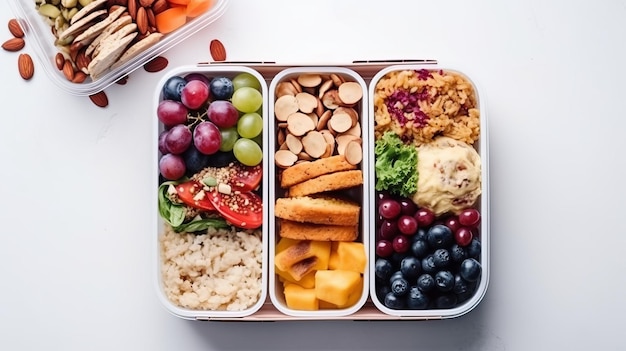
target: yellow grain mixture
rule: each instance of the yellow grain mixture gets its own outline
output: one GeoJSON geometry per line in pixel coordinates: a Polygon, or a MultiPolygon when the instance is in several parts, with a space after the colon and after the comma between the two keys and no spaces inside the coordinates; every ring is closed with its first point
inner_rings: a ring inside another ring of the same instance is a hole
{"type": "Polygon", "coordinates": [[[480,137],[480,115],[477,106],[477,100],[472,84],[463,76],[454,72],[438,70],[427,70],[423,69],[394,71],[387,74],[378,81],[375,88],[374,99],[375,135],[379,139],[386,131],[393,131],[405,141],[411,141],[418,145],[428,142],[438,136],[447,136],[467,143],[471,145],[480,137]]]}

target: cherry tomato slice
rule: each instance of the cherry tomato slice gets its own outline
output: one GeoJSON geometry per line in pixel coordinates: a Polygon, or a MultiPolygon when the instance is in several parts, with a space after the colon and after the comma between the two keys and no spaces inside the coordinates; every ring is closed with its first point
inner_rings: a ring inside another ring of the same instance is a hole
{"type": "Polygon", "coordinates": [[[235,171],[231,176],[229,183],[233,189],[237,189],[243,191],[250,191],[254,190],[258,187],[261,182],[262,176],[263,171],[262,164],[255,166],[247,166],[237,163],[232,167],[235,171]]]}
{"type": "Polygon", "coordinates": [[[176,190],[178,197],[182,202],[188,206],[199,209],[207,211],[213,211],[216,209],[212,202],[210,201],[209,197],[209,193],[204,192],[203,187],[199,182],[195,181],[189,181],[176,185],[176,190]],[[203,195],[198,195],[201,191],[205,193],[203,195]]]}
{"type": "Polygon", "coordinates": [[[222,217],[235,226],[246,229],[255,229],[261,226],[263,221],[263,211],[261,198],[255,192],[233,192],[230,194],[224,194],[214,191],[207,195],[208,197],[222,217]]]}

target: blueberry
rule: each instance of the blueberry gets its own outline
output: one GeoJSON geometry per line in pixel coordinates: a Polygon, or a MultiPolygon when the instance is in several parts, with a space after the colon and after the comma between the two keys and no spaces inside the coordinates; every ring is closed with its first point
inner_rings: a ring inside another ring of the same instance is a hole
{"type": "Polygon", "coordinates": [[[435,288],[435,281],[432,275],[430,274],[423,274],[418,277],[417,282],[417,287],[423,292],[427,293],[431,291],[435,288]]]}
{"type": "Polygon", "coordinates": [[[437,249],[433,254],[433,261],[436,267],[439,268],[444,268],[448,266],[450,262],[449,250],[445,249],[437,249]]]}
{"type": "Polygon", "coordinates": [[[212,79],[209,86],[211,95],[214,100],[227,100],[231,98],[234,92],[234,88],[233,84],[231,80],[225,77],[217,77],[212,79]]]}
{"type": "Polygon", "coordinates": [[[457,299],[456,295],[452,294],[446,294],[439,296],[435,301],[435,305],[437,308],[444,309],[450,308],[454,307],[457,303],[457,299]]]}
{"type": "Polygon", "coordinates": [[[472,258],[479,259],[481,254],[481,244],[479,240],[475,238],[474,238],[467,247],[466,249],[468,257],[472,258]]]}
{"type": "Polygon", "coordinates": [[[417,231],[412,237],[412,241],[414,242],[418,240],[422,240],[426,241],[427,239],[427,231],[425,228],[421,227],[417,229],[417,231]]]}
{"type": "Polygon", "coordinates": [[[456,243],[451,246],[449,250],[450,258],[453,263],[458,263],[462,262],[466,257],[467,259],[467,254],[466,249],[456,243]]]}
{"type": "Polygon", "coordinates": [[[181,101],[181,92],[184,87],[188,82],[183,77],[177,76],[173,76],[166,80],[162,88],[163,100],[170,100],[181,101]]]}
{"type": "Polygon", "coordinates": [[[446,292],[453,290],[454,286],[454,275],[449,271],[447,271],[443,270],[436,273],[434,277],[435,283],[435,285],[439,291],[446,292]]]}
{"type": "Polygon", "coordinates": [[[434,263],[434,258],[432,254],[425,257],[421,260],[422,271],[425,273],[434,274],[437,270],[437,269],[434,263]]]}
{"type": "Polygon", "coordinates": [[[395,271],[390,277],[388,281],[390,286],[394,280],[401,278],[405,278],[402,272],[400,271],[395,271]]]}
{"type": "Polygon", "coordinates": [[[187,150],[182,154],[186,167],[186,175],[191,176],[196,173],[208,166],[210,161],[210,156],[202,153],[197,150],[197,149],[192,142],[187,150]]]}
{"type": "Polygon", "coordinates": [[[394,295],[399,296],[403,296],[407,294],[409,285],[407,280],[403,278],[399,278],[394,280],[391,284],[391,291],[394,295]]]}
{"type": "Polygon", "coordinates": [[[376,287],[376,295],[379,300],[379,301],[383,301],[386,295],[390,292],[391,292],[391,288],[386,284],[377,284],[376,287]]]}
{"type": "Polygon", "coordinates": [[[478,280],[481,274],[482,268],[480,263],[476,259],[472,258],[469,258],[464,260],[461,264],[459,272],[462,278],[469,282],[474,282],[478,280]]]}
{"type": "Polygon", "coordinates": [[[385,295],[384,302],[383,302],[385,306],[391,309],[404,309],[405,305],[405,302],[403,298],[397,296],[391,292],[390,292],[385,295]]]}
{"type": "Polygon", "coordinates": [[[449,246],[454,242],[454,237],[452,231],[446,225],[438,224],[433,226],[428,230],[427,235],[427,239],[428,243],[431,247],[435,249],[440,248],[444,248],[449,246]]]}
{"type": "Polygon", "coordinates": [[[419,239],[421,240],[414,240],[411,247],[411,250],[414,256],[418,258],[422,258],[428,253],[429,249],[427,242],[426,243],[426,240],[419,239]]]}
{"type": "Polygon", "coordinates": [[[384,280],[388,279],[390,277],[393,272],[393,266],[390,261],[387,260],[382,258],[378,258],[375,263],[375,276],[384,280]]]}
{"type": "Polygon", "coordinates": [[[409,294],[406,300],[407,307],[410,309],[423,309],[427,308],[429,303],[429,299],[427,295],[422,292],[417,286],[412,286],[409,290],[409,294]]]}
{"type": "Polygon", "coordinates": [[[401,261],[400,268],[401,271],[404,276],[410,278],[415,278],[420,274],[421,270],[421,261],[415,257],[412,256],[408,256],[401,261]]]}
{"type": "Polygon", "coordinates": [[[396,252],[394,251],[391,256],[391,260],[393,264],[398,265],[402,262],[403,259],[409,256],[409,253],[405,252],[405,253],[396,252]]]}
{"type": "Polygon", "coordinates": [[[468,282],[463,279],[460,275],[461,274],[456,274],[454,277],[454,283],[453,292],[458,295],[460,295],[464,294],[468,292],[469,288],[468,282]]]}
{"type": "Polygon", "coordinates": [[[465,301],[472,297],[476,291],[477,287],[477,283],[475,282],[468,282],[464,281],[467,287],[467,291],[463,292],[465,293],[456,294],[457,296],[457,303],[460,303],[465,301]]]}

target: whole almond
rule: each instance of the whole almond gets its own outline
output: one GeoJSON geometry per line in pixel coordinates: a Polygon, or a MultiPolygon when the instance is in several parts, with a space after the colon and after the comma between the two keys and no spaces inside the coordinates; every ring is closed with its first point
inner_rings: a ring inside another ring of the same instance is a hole
{"type": "Polygon", "coordinates": [[[127,5],[128,12],[132,19],[134,20],[135,22],[138,9],[137,0],[128,0],[128,7],[127,5]]]}
{"type": "Polygon", "coordinates": [[[117,80],[115,83],[119,85],[123,85],[127,84],[128,80],[128,76],[126,76],[128,75],[124,76],[117,80]]]}
{"type": "Polygon", "coordinates": [[[78,52],[75,63],[77,68],[82,71],[85,72],[91,61],[91,58],[87,55],[86,55],[84,50],[82,50],[78,52]]]}
{"type": "Polygon", "coordinates": [[[137,29],[140,34],[144,34],[148,31],[149,25],[148,20],[148,16],[144,7],[139,7],[137,11],[136,17],[135,21],[137,25],[137,29]]]}
{"type": "Polygon", "coordinates": [[[152,6],[152,9],[155,15],[160,13],[168,9],[169,7],[167,0],[155,0],[155,1],[152,6]]]}
{"type": "Polygon", "coordinates": [[[169,62],[166,58],[161,56],[157,56],[148,62],[143,66],[146,71],[148,72],[152,72],[152,73],[160,71],[166,68],[169,62]]]}
{"type": "Polygon", "coordinates": [[[104,91],[100,91],[100,92],[90,95],[89,96],[90,99],[96,106],[104,108],[104,107],[108,106],[108,98],[105,92],[104,91]]]}
{"type": "Polygon", "coordinates": [[[80,71],[76,71],[72,80],[73,83],[82,83],[86,80],[87,76],[84,72],[80,71]]]}
{"type": "Polygon", "coordinates": [[[84,44],[82,42],[78,41],[73,43],[72,43],[69,50],[70,52],[70,58],[75,61],[79,51],[84,47],[84,44]]]}
{"type": "Polygon", "coordinates": [[[61,53],[60,52],[55,55],[55,61],[56,67],[60,70],[62,70],[65,62],[65,56],[61,53]]]}
{"type": "Polygon", "coordinates": [[[225,48],[222,42],[216,39],[215,39],[210,42],[210,53],[214,61],[225,61],[227,56],[225,48]]]}
{"type": "Polygon", "coordinates": [[[74,72],[75,74],[74,68],[72,62],[68,59],[66,59],[64,63],[63,69],[63,73],[66,78],[70,81],[72,81],[74,78],[74,72]]]}
{"type": "MultiPolygon", "coordinates": [[[[152,8],[146,8],[146,12],[148,20],[148,23],[151,28],[156,28],[156,18],[154,12],[152,8]]],[[[152,30],[153,29],[149,30],[152,31],[152,30]]]]}
{"type": "Polygon", "coordinates": [[[148,8],[152,6],[155,0],[139,0],[140,5],[143,7],[148,8]]]}
{"type": "Polygon", "coordinates": [[[2,43],[2,48],[7,51],[11,51],[13,52],[21,50],[25,45],[25,43],[24,39],[20,38],[12,38],[2,43]]]}
{"type": "Polygon", "coordinates": [[[8,23],[8,28],[12,35],[16,38],[20,38],[24,37],[24,33],[19,23],[16,19],[10,19],[8,23]]]}
{"type": "Polygon", "coordinates": [[[21,77],[25,80],[29,80],[33,77],[34,73],[34,64],[32,58],[29,54],[20,54],[18,58],[18,70],[21,77]]]}

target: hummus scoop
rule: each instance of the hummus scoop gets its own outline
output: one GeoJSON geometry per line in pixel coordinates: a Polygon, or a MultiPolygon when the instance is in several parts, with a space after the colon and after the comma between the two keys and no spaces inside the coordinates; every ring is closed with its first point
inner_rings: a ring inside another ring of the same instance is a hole
{"type": "Polygon", "coordinates": [[[418,182],[417,191],[411,199],[420,207],[428,208],[437,216],[450,212],[457,214],[462,210],[473,205],[481,193],[481,159],[476,150],[469,144],[447,137],[438,137],[431,142],[418,147],[418,182]]]}

